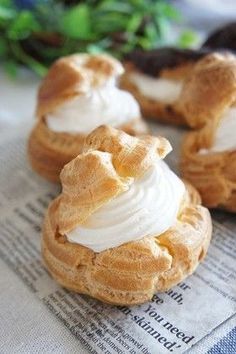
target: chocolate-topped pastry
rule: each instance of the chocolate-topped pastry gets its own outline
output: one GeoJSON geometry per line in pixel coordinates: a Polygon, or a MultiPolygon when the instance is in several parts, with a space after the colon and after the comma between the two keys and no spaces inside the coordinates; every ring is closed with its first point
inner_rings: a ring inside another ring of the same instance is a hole
{"type": "Polygon", "coordinates": [[[162,70],[169,68],[169,69],[179,67],[177,66],[183,65],[190,62],[195,62],[200,59],[204,56],[209,53],[209,50],[204,48],[196,50],[190,49],[183,49],[168,47],[161,48],[148,51],[136,50],[126,55],[126,60],[131,62],[142,72],[148,75],[156,77],[160,74],[162,70]]]}
{"type": "Polygon", "coordinates": [[[219,54],[214,54],[211,49],[204,48],[196,50],[166,47],[149,51],[136,51],[129,54],[126,58],[125,67],[126,71],[121,80],[120,85],[123,88],[131,92],[139,102],[141,106],[142,112],[145,117],[164,122],[192,127],[200,127],[204,125],[209,116],[205,102],[201,102],[202,98],[210,100],[211,92],[207,92],[203,93],[204,87],[197,87],[192,79],[197,66],[200,62],[204,62],[203,69],[205,66],[207,72],[208,59],[215,55],[220,55],[220,61],[224,61],[227,53],[219,54]],[[198,112],[192,112],[192,105],[202,106],[204,113],[198,112]]]}
{"type": "Polygon", "coordinates": [[[202,48],[209,48],[216,49],[220,48],[229,49],[233,51],[236,51],[236,22],[232,22],[212,32],[205,42],[203,43],[202,48]]]}

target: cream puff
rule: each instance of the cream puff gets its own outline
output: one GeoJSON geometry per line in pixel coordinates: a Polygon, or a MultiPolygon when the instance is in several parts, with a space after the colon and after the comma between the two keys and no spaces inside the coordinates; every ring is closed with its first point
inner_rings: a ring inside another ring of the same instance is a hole
{"type": "MultiPolygon", "coordinates": [[[[179,125],[185,125],[194,128],[198,128],[204,125],[211,115],[214,103],[211,99],[211,96],[217,100],[217,95],[216,88],[220,80],[223,87],[227,90],[228,79],[224,79],[224,71],[230,61],[227,53],[218,54],[220,60],[215,60],[214,68],[209,71],[209,58],[214,58],[218,55],[210,52],[206,49],[196,50],[184,50],[169,48],[163,48],[145,52],[135,52],[129,55],[125,65],[126,71],[121,80],[121,87],[130,91],[136,98],[139,102],[144,116],[156,120],[179,125]],[[199,72],[199,67],[201,72],[206,74],[207,79],[196,82],[195,78],[199,72]]],[[[218,92],[218,96],[222,96],[222,89],[218,92]]]]}
{"type": "Polygon", "coordinates": [[[181,162],[181,172],[184,178],[188,179],[199,191],[205,205],[211,208],[218,208],[225,209],[232,212],[236,212],[236,61],[235,56],[228,56],[226,60],[219,55],[215,55],[210,58],[206,58],[207,64],[204,70],[199,66],[191,80],[189,95],[191,95],[191,88],[202,87],[201,93],[192,106],[189,106],[189,113],[196,117],[204,113],[200,103],[204,98],[208,104],[205,113],[208,117],[207,124],[201,129],[194,132],[188,133],[183,142],[181,162]]]}
{"type": "Polygon", "coordinates": [[[30,136],[28,146],[29,156],[32,166],[39,174],[52,181],[59,182],[59,174],[64,165],[80,153],[85,139],[89,132],[101,124],[108,124],[117,127],[133,135],[147,133],[147,125],[142,121],[138,103],[129,92],[119,89],[116,85],[117,80],[124,70],[120,62],[110,56],[104,55],[75,54],[58,60],[53,64],[39,89],[36,113],[37,117],[37,122],[30,136]]]}
{"type": "Polygon", "coordinates": [[[218,121],[214,120],[210,122],[203,128],[195,132],[188,133],[183,141],[180,168],[182,176],[191,182],[198,190],[203,200],[203,204],[210,208],[215,208],[224,209],[232,212],[236,212],[236,105],[227,108],[218,121]]]}
{"type": "Polygon", "coordinates": [[[86,294],[108,303],[122,305],[138,304],[150,300],[154,293],[168,290],[193,272],[207,252],[212,232],[211,218],[207,209],[201,206],[200,197],[191,185],[180,180],[162,160],[172,150],[169,142],[165,138],[148,136],[134,137],[108,126],[101,126],[87,136],[82,153],[66,165],[61,173],[62,192],[50,205],[46,214],[43,231],[42,246],[42,255],[48,271],[62,286],[79,293],[86,294]]]}

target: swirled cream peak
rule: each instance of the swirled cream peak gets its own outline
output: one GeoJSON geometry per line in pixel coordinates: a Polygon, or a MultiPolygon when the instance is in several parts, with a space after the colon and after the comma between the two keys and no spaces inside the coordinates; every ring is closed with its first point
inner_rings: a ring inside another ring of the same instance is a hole
{"type": "Polygon", "coordinates": [[[66,233],[68,241],[80,244],[89,248],[96,252],[100,252],[110,248],[116,247],[128,242],[138,240],[146,236],[158,236],[175,224],[185,189],[183,182],[173,173],[163,161],[159,160],[153,166],[148,169],[142,177],[138,178],[134,178],[128,189],[107,203],[102,206],[89,217],[83,225],[80,225],[71,231],[66,233]]]}
{"type": "Polygon", "coordinates": [[[156,78],[140,73],[134,73],[129,74],[130,79],[138,88],[143,95],[151,99],[158,100],[168,103],[172,103],[176,101],[179,97],[182,89],[183,84],[182,81],[173,80],[164,78],[156,78]]]}
{"type": "Polygon", "coordinates": [[[107,124],[118,127],[132,120],[140,117],[140,110],[137,102],[130,93],[119,89],[116,85],[117,78],[122,74],[124,69],[121,63],[115,59],[106,55],[99,55],[95,56],[86,54],[79,54],[64,58],[55,63],[49,72],[40,89],[39,96],[39,106],[37,110],[38,114],[43,114],[49,129],[56,132],[79,133],[86,134],[101,124],[107,124]]]}
{"type": "Polygon", "coordinates": [[[106,124],[117,127],[139,117],[140,117],[140,110],[137,102],[130,93],[117,88],[114,83],[110,82],[105,85],[96,89],[91,90],[88,94],[80,95],[67,101],[53,112],[47,115],[46,119],[48,127],[53,131],[57,132],[78,133],[87,134],[99,125],[106,124]]]}
{"type": "Polygon", "coordinates": [[[164,158],[171,150],[171,145],[165,138],[149,136],[134,137],[122,131],[106,125],[97,128],[86,137],[82,153],[65,165],[60,175],[62,186],[62,192],[60,196],[60,204],[58,216],[58,222],[59,232],[64,235],[83,223],[95,212],[101,207],[118,196],[121,193],[129,189],[130,183],[144,175],[157,161],[164,158]]]}
{"type": "Polygon", "coordinates": [[[199,153],[203,154],[211,152],[221,152],[233,150],[236,150],[236,134],[235,136],[236,128],[236,107],[230,107],[224,114],[222,117],[216,130],[216,132],[213,145],[210,149],[201,149],[199,153]]]}

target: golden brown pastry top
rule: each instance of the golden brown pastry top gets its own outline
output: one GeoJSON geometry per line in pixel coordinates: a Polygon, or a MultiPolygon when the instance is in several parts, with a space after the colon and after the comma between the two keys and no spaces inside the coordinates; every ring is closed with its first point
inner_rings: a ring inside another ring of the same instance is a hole
{"type": "Polygon", "coordinates": [[[36,112],[38,117],[42,117],[51,112],[58,106],[62,104],[65,100],[70,99],[74,96],[87,93],[92,89],[103,84],[110,79],[118,76],[122,74],[124,69],[119,61],[105,54],[94,55],[82,54],[75,54],[59,59],[53,64],[41,85],[38,94],[38,100],[36,112]]]}
{"type": "Polygon", "coordinates": [[[165,138],[146,136],[137,138],[111,127],[105,126],[100,126],[87,136],[85,143],[83,153],[78,156],[64,167],[61,173],[62,191],[60,198],[59,215],[58,214],[59,232],[62,234],[66,233],[85,221],[94,211],[127,189],[133,178],[143,175],[150,167],[154,165],[157,159],[162,159],[170,152],[171,148],[170,144],[165,138]]]}
{"type": "Polygon", "coordinates": [[[214,53],[207,56],[198,62],[194,67],[194,68],[184,81],[184,84],[177,104],[178,108],[184,115],[191,126],[195,126],[197,121],[204,123],[209,120],[218,119],[222,116],[222,113],[236,101],[236,57],[232,54],[227,53],[227,54],[214,53]]]}

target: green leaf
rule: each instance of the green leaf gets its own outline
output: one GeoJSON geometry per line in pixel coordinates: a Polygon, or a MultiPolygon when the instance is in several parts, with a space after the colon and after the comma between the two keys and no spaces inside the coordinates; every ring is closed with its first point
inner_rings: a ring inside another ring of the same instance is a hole
{"type": "MultiPolygon", "coordinates": [[[[170,21],[175,21],[179,19],[179,14],[168,0],[106,0],[66,1],[51,0],[35,1],[35,5],[32,9],[22,10],[16,8],[15,0],[0,0],[0,56],[4,64],[10,60],[14,63],[9,64],[9,71],[13,72],[15,63],[29,67],[40,75],[44,75],[48,66],[59,57],[68,55],[74,52],[83,52],[96,53],[105,51],[120,58],[126,53],[136,48],[150,49],[166,44],[167,34],[170,28],[170,21]]],[[[193,43],[194,36],[186,32],[180,36],[179,45],[186,47],[193,43]]]]}
{"type": "Polygon", "coordinates": [[[198,39],[198,35],[194,32],[191,30],[184,30],[186,31],[182,32],[178,40],[178,46],[182,48],[187,48],[192,46],[196,43],[198,39]]]}
{"type": "Polygon", "coordinates": [[[159,2],[158,1],[155,5],[155,11],[160,15],[175,21],[179,21],[183,18],[182,17],[180,13],[175,7],[170,4],[167,3],[163,1],[159,2]]]}
{"type": "Polygon", "coordinates": [[[81,39],[89,39],[91,35],[91,26],[90,11],[89,7],[85,4],[81,4],[74,7],[66,11],[64,16],[62,19],[62,32],[68,36],[72,38],[81,39]]]}
{"type": "Polygon", "coordinates": [[[165,37],[168,32],[170,28],[170,25],[168,21],[165,16],[161,16],[158,18],[156,18],[156,23],[158,30],[158,34],[160,38],[165,38],[165,37]]]}
{"type": "Polygon", "coordinates": [[[147,25],[145,29],[145,33],[147,37],[150,41],[152,43],[154,43],[158,36],[158,35],[155,25],[152,23],[151,23],[147,25]]]}
{"type": "Polygon", "coordinates": [[[130,4],[132,4],[134,10],[139,10],[137,11],[144,10],[146,8],[150,7],[150,6],[152,2],[144,0],[130,0],[130,4]]]}
{"type": "Polygon", "coordinates": [[[13,60],[9,60],[4,63],[4,68],[6,72],[10,77],[15,78],[17,75],[18,69],[17,71],[18,67],[17,63],[13,60]]]}
{"type": "Polygon", "coordinates": [[[103,50],[99,45],[93,44],[89,44],[87,47],[87,52],[91,54],[98,54],[103,52],[103,50]]]}
{"type": "Polygon", "coordinates": [[[0,0],[1,6],[10,7],[12,7],[13,4],[11,3],[14,1],[10,0],[0,0]]]}
{"type": "Polygon", "coordinates": [[[1,57],[5,56],[3,55],[7,53],[7,44],[5,40],[5,39],[0,37],[0,57],[1,57]]]}
{"type": "Polygon", "coordinates": [[[14,18],[16,14],[16,11],[10,8],[5,7],[1,5],[0,6],[0,20],[9,20],[14,18]]]}
{"type": "Polygon", "coordinates": [[[27,38],[33,31],[37,31],[40,30],[40,26],[36,20],[35,19],[33,15],[30,11],[24,10],[25,11],[21,11],[13,23],[12,23],[7,32],[9,38],[15,40],[21,40],[27,38]]]}
{"type": "Polygon", "coordinates": [[[17,61],[27,66],[40,76],[44,76],[46,74],[47,70],[47,68],[41,63],[34,59],[26,53],[25,52],[21,46],[20,43],[21,42],[13,41],[12,40],[10,50],[11,48],[12,53],[17,61]]]}
{"type": "Polygon", "coordinates": [[[133,14],[128,22],[127,29],[126,27],[127,32],[134,33],[136,32],[140,25],[142,21],[142,15],[137,13],[135,14],[133,14]]]}
{"type": "MultiPolygon", "coordinates": [[[[110,48],[112,44],[112,42],[111,38],[107,37],[104,37],[102,40],[98,41],[95,43],[93,43],[96,47],[101,49],[102,52],[103,50],[103,52],[110,48]]],[[[88,46],[87,47],[88,49],[88,46]]]]}
{"type": "Polygon", "coordinates": [[[132,11],[132,8],[128,2],[116,1],[111,1],[103,0],[105,1],[100,1],[100,4],[96,7],[97,11],[108,12],[112,12],[128,14],[132,11]]]}
{"type": "Polygon", "coordinates": [[[135,48],[136,44],[136,42],[134,39],[133,42],[131,42],[127,43],[122,46],[121,47],[120,49],[122,53],[127,53],[131,51],[135,48]]]}
{"type": "Polygon", "coordinates": [[[115,32],[125,32],[129,19],[129,17],[122,14],[117,13],[111,13],[104,15],[94,23],[94,31],[100,35],[100,37],[107,34],[112,35],[114,31],[115,32]]]}
{"type": "Polygon", "coordinates": [[[143,37],[138,40],[138,45],[142,47],[141,48],[145,49],[146,50],[151,49],[152,47],[151,43],[149,39],[145,37],[143,37]]]}

